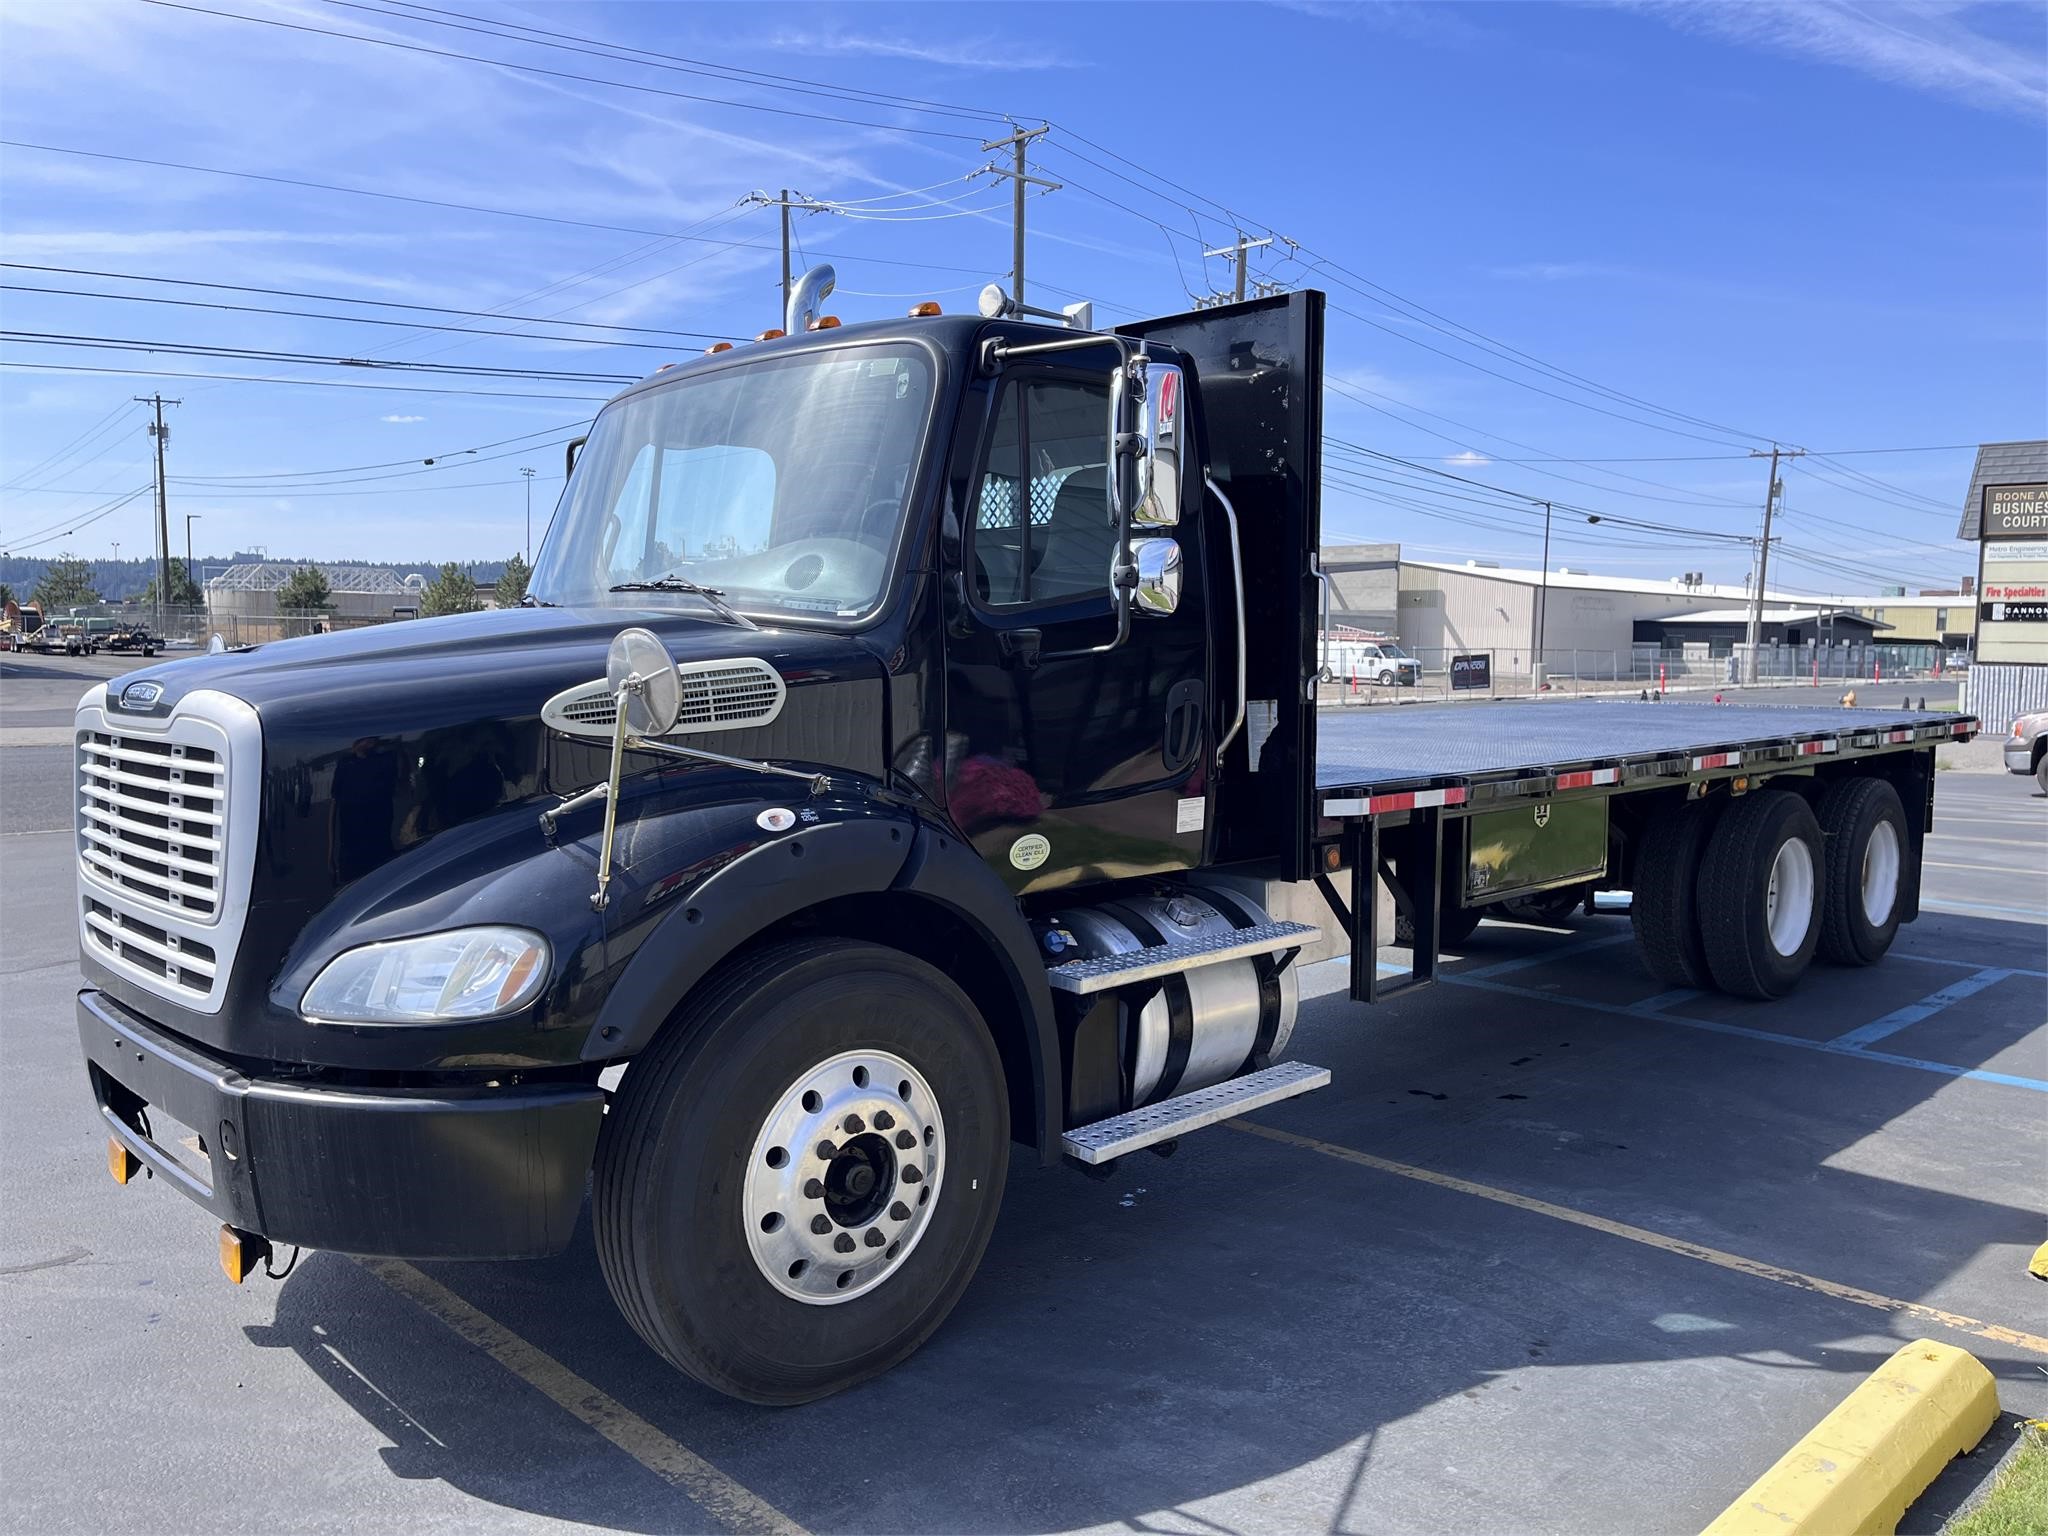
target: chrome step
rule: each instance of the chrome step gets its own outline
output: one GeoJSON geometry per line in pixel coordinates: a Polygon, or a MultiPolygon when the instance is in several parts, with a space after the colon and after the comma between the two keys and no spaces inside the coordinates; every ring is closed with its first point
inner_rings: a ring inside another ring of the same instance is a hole
{"type": "Polygon", "coordinates": [[[1330,1070],[1301,1062],[1287,1062],[1071,1130],[1062,1137],[1063,1152],[1086,1164],[1098,1164],[1154,1144],[1184,1135],[1252,1110],[1328,1085],[1330,1070]]]}
{"type": "Polygon", "coordinates": [[[1074,960],[1047,968],[1051,988],[1074,994],[1085,995],[1230,960],[1299,947],[1320,936],[1320,930],[1312,925],[1288,921],[1273,921],[1253,926],[1144,948],[1117,955],[1074,960]]]}

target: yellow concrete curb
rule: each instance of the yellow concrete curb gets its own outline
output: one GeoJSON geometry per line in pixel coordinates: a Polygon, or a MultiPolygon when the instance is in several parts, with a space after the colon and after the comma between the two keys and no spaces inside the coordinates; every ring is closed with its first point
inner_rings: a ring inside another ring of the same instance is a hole
{"type": "Polygon", "coordinates": [[[1975,1447],[1994,1422],[1998,1411],[1993,1378],[1981,1363],[1960,1348],[1920,1339],[1899,1349],[1706,1528],[1706,1536],[1888,1536],[1911,1504],[1951,1459],[1975,1447]]]}
{"type": "Polygon", "coordinates": [[[2029,1273],[2037,1279],[2048,1280],[2048,1242],[2044,1242],[2034,1253],[2029,1263],[2029,1273]]]}

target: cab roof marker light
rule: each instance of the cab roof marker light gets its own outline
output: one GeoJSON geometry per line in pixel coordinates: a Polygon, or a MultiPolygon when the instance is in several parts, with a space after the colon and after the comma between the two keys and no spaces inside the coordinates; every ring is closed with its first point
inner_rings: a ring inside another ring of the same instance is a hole
{"type": "Polygon", "coordinates": [[[734,344],[728,341],[721,341],[713,344],[705,349],[707,355],[713,355],[733,350],[734,344]]]}
{"type": "Polygon", "coordinates": [[[783,338],[787,335],[786,331],[780,328],[771,327],[757,334],[754,340],[759,343],[783,338]]]}
{"type": "Polygon", "coordinates": [[[809,330],[826,330],[840,327],[841,323],[839,317],[828,315],[820,315],[810,322],[809,330]]]}
{"type": "Polygon", "coordinates": [[[936,301],[926,300],[913,305],[907,313],[909,318],[922,318],[940,316],[943,312],[941,305],[936,301]]]}

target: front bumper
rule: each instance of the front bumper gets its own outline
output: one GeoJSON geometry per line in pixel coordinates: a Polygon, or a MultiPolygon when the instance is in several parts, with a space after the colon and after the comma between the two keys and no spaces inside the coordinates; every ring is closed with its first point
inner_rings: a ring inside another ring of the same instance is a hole
{"type": "Polygon", "coordinates": [[[2003,744],[2003,758],[2007,770],[2015,774],[2029,775],[2034,771],[2033,752],[2034,743],[2030,740],[2018,741],[2008,737],[2003,744]]]}
{"type": "Polygon", "coordinates": [[[155,1028],[100,991],[78,994],[77,1019],[92,1088],[106,1131],[146,1166],[223,1222],[282,1244],[398,1258],[505,1258],[546,1256],[565,1248],[574,1230],[603,1110],[603,1093],[593,1084],[552,1084],[504,1089],[350,1089],[252,1077],[155,1028]],[[189,1126],[193,1137],[174,1152],[151,1115],[189,1126]]]}

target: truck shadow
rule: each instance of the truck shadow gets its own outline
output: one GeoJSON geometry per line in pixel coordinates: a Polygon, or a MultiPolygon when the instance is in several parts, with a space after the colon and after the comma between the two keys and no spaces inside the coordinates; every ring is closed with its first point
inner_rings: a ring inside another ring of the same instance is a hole
{"type": "MultiPolygon", "coordinates": [[[[1432,1526],[1541,1528],[1588,1477],[1587,1426],[1626,1422],[1633,1461],[1667,1450],[1691,1471],[1660,1493],[1646,1475],[1634,1525],[1699,1526],[1898,1342],[1926,1333],[1964,1344],[2006,1382],[2035,1382],[2039,1361],[2011,1347],[1721,1268],[1437,1186],[1225,1129],[1191,1139],[1170,1161],[1141,1154],[1099,1183],[1018,1155],[994,1244],[962,1306],[920,1354],[884,1377],[820,1405],[769,1412],[728,1401],[676,1374],[638,1341],[612,1308],[585,1225],[566,1254],[538,1264],[421,1266],[498,1323],[812,1530],[992,1532],[1105,1525],[1222,1529],[1200,1501],[1308,1468],[1275,1497],[1289,1526],[1377,1529],[1390,1496],[1426,1486],[1432,1526]],[[1506,1435],[1512,1458],[1470,1448],[1506,1435]]],[[[1334,1069],[1336,1086],[1258,1115],[1296,1135],[1518,1192],[1850,1285],[2022,1327],[2033,1313],[2025,1276],[1957,1279],[1987,1248],[2037,1243],[2042,1213],[1997,1196],[2026,1188],[2040,1101],[2025,1090],[1585,1011],[1566,985],[1540,1002],[1442,985],[1367,1015],[1338,997],[1306,1005],[1296,1052],[1334,1069]]],[[[630,1530],[718,1529],[711,1515],[348,1259],[315,1254],[280,1291],[275,1323],[251,1337],[290,1350],[391,1443],[382,1453],[394,1476],[435,1479],[503,1508],[630,1530]]],[[[1921,949],[2039,967],[2038,927],[1932,915],[1909,933],[1921,949]]],[[[2039,1037],[2041,982],[1948,1037],[1987,1061],[2039,1037]]],[[[1878,969],[1883,993],[1850,997],[1844,1031],[1967,973],[1898,961],[1878,969]]],[[[1819,971],[1794,998],[1745,1010],[1756,1027],[1794,1032],[1841,989],[1819,971]]],[[[1590,991],[1635,962],[1619,944],[1556,962],[1590,991]]],[[[1499,963],[1530,937],[1488,924],[1459,968],[1499,963]]],[[[1605,918],[1581,921],[1582,938],[1617,932],[1605,918]]]]}

